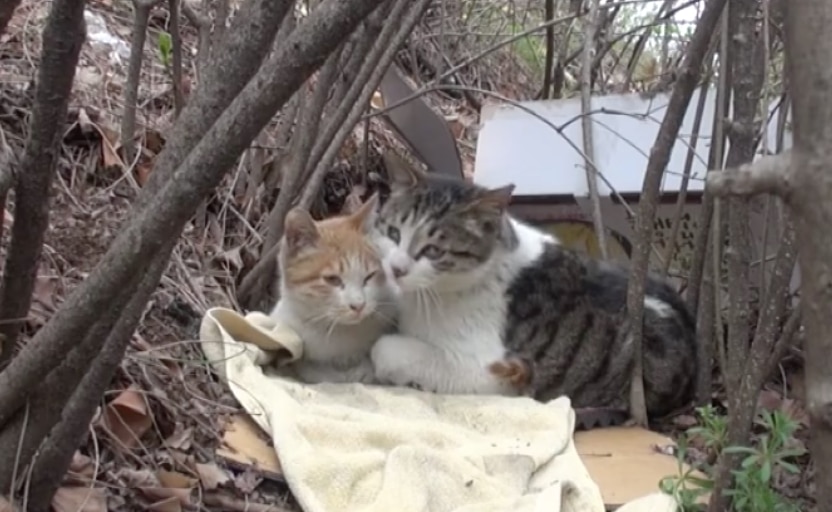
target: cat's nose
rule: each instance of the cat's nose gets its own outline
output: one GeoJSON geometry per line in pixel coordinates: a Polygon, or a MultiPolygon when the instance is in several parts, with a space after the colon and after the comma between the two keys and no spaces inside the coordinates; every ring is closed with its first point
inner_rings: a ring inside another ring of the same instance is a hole
{"type": "Polygon", "coordinates": [[[365,302],[357,302],[355,303],[351,303],[349,304],[349,308],[355,313],[361,313],[363,310],[365,306],[365,302]]]}
{"type": "Polygon", "coordinates": [[[407,269],[402,267],[393,265],[391,268],[393,274],[396,279],[398,279],[404,276],[408,273],[407,269]]]}

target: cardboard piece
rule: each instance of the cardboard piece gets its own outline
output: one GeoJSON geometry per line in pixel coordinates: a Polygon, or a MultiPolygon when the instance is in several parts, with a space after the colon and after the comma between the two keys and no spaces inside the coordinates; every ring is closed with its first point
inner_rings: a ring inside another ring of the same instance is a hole
{"type": "Polygon", "coordinates": [[[227,461],[231,465],[243,469],[249,466],[253,466],[262,472],[263,476],[278,482],[284,482],[281,464],[267,434],[245,413],[235,415],[227,425],[224,433],[222,446],[216,450],[216,454],[227,461]]]}
{"type": "MultiPolygon", "coordinates": [[[[669,445],[676,447],[674,441],[668,437],[639,427],[611,427],[578,432],[574,436],[577,450],[590,475],[599,487],[605,504],[608,509],[614,509],[626,503],[649,494],[660,492],[659,483],[664,477],[680,475],[676,457],[663,449],[669,445]]],[[[688,465],[683,465],[684,470],[688,470],[688,465]]]]}

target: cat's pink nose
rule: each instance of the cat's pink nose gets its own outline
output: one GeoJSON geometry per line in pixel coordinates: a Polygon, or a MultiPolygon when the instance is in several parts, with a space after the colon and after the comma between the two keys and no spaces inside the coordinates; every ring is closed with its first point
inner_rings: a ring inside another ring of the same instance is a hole
{"type": "Polygon", "coordinates": [[[365,306],[365,302],[360,302],[362,303],[353,303],[349,304],[349,308],[355,313],[361,313],[365,306]]]}
{"type": "Polygon", "coordinates": [[[404,276],[408,273],[408,269],[397,266],[393,266],[391,267],[393,275],[396,279],[400,278],[404,276]]]}

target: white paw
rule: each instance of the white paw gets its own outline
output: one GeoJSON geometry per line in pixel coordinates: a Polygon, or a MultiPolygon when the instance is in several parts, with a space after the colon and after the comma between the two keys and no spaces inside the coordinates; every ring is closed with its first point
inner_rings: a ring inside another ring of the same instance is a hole
{"type": "Polygon", "coordinates": [[[396,335],[384,335],[376,342],[371,351],[371,357],[375,372],[375,379],[384,384],[399,386],[405,386],[409,384],[418,382],[411,370],[417,362],[411,358],[413,341],[403,339],[396,335]]]}

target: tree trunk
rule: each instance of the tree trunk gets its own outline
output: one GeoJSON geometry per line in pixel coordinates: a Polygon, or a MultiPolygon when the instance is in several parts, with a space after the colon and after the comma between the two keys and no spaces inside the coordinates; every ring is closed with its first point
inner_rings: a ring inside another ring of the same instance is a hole
{"type": "Polygon", "coordinates": [[[12,227],[12,236],[5,267],[0,308],[0,336],[3,340],[0,365],[4,366],[11,359],[22,322],[28,315],[46,228],[49,222],[49,194],[58,158],[60,140],[65,122],[70,93],[81,48],[85,39],[84,0],[61,0],[53,5],[43,32],[43,52],[38,73],[31,128],[15,189],[15,221],[12,227]]]}
{"type": "Polygon", "coordinates": [[[832,104],[829,97],[832,90],[832,66],[823,63],[832,63],[832,40],[829,36],[829,28],[832,24],[832,3],[790,0],[786,9],[786,68],[792,90],[794,142],[792,167],[793,193],[788,199],[796,220],[799,260],[802,278],[801,292],[802,312],[806,333],[805,374],[808,412],[812,431],[810,447],[816,470],[815,474],[817,510],[832,510],[832,339],[829,335],[829,320],[832,316],[832,191],[832,104]]]}
{"type": "MultiPolygon", "coordinates": [[[[807,410],[810,420],[811,433],[809,447],[815,466],[816,510],[832,510],[832,338],[828,336],[829,320],[832,316],[832,233],[829,229],[832,219],[832,105],[828,94],[832,87],[832,67],[817,64],[832,61],[832,40],[828,36],[828,27],[832,25],[832,3],[791,0],[785,8],[785,36],[786,70],[792,91],[794,144],[790,152],[763,158],[732,173],[708,173],[707,188],[717,195],[748,196],[765,193],[779,194],[790,208],[796,229],[801,277],[801,308],[805,331],[805,369],[807,410]]],[[[788,330],[795,328],[794,314],[787,324],[788,330]]],[[[778,341],[776,351],[784,344],[778,341]]]]}
{"type": "Polygon", "coordinates": [[[708,0],[693,35],[680,71],[655,143],[651,151],[646,170],[635,229],[637,237],[633,258],[627,300],[627,308],[630,318],[639,320],[631,322],[632,328],[631,334],[635,348],[634,355],[635,360],[630,397],[630,413],[639,424],[646,425],[647,420],[642,375],[642,345],[644,293],[649,260],[649,252],[654,230],[653,221],[656,215],[661,178],[668,163],[692,95],[700,75],[702,63],[708,49],[710,41],[727,0],[708,0]]]}

